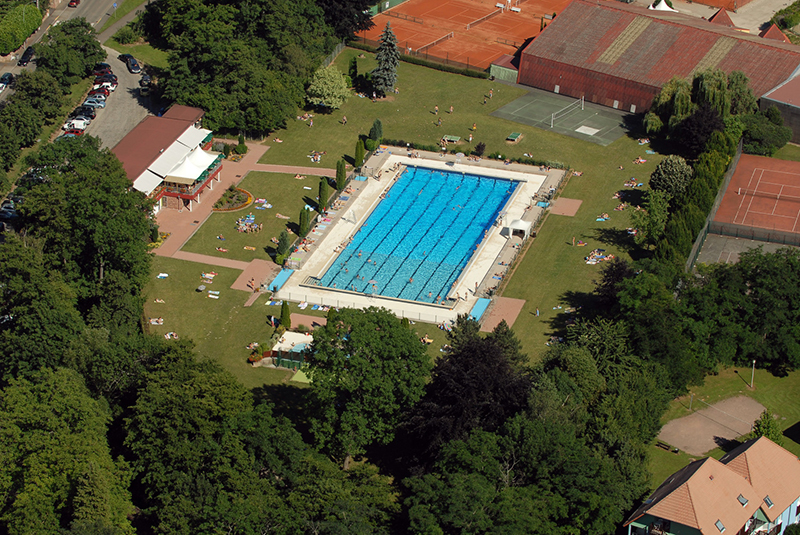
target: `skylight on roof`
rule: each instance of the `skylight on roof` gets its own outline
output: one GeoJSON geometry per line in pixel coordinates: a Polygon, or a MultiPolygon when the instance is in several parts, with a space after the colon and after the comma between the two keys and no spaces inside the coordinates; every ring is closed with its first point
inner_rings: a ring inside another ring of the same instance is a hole
{"type": "Polygon", "coordinates": [[[772,508],[774,504],[768,495],[766,497],[765,495],[764,501],[768,508],[772,508]]]}
{"type": "Polygon", "coordinates": [[[740,503],[743,507],[747,505],[748,503],[748,501],[741,493],[737,498],[740,503]]]}
{"type": "Polygon", "coordinates": [[[722,533],[726,530],[724,529],[726,529],[721,520],[717,520],[715,523],[715,525],[721,534],[722,533]]]}

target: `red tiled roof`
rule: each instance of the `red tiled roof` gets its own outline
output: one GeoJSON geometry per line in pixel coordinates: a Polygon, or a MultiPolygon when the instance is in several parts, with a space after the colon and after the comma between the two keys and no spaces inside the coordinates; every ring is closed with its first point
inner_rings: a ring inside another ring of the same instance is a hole
{"type": "Polygon", "coordinates": [[[734,28],[735,26],[728,13],[724,8],[721,8],[713,15],[707,20],[710,22],[719,25],[727,27],[734,28]]]}
{"type": "Polygon", "coordinates": [[[130,180],[135,180],[183,133],[194,124],[195,120],[168,118],[166,114],[162,117],[148,116],[121,140],[112,150],[117,157],[122,163],[127,175],[130,180]]]}
{"type": "Polygon", "coordinates": [[[780,41],[787,43],[791,43],[787,36],[779,29],[777,25],[773,23],[769,28],[763,31],[759,35],[760,37],[780,41]]]}
{"type": "Polygon", "coordinates": [[[747,479],[755,490],[757,500],[763,512],[771,521],[775,521],[782,513],[788,507],[800,497],[800,460],[793,454],[766,438],[762,437],[756,440],[749,441],[722,457],[721,462],[747,479]],[[763,501],[767,495],[774,506],[768,507],[763,501]]]}
{"type": "Polygon", "coordinates": [[[167,112],[163,114],[163,117],[173,119],[185,120],[194,123],[196,122],[204,116],[204,111],[199,108],[175,104],[171,106],[167,112]]]}
{"type": "Polygon", "coordinates": [[[668,478],[625,522],[626,526],[645,515],[649,515],[696,529],[705,535],[719,535],[719,529],[714,525],[718,521],[733,533],[740,530],[759,508],[773,521],[800,496],[800,462],[795,455],[763,437],[749,441],[726,455],[719,461],[709,458],[693,462],[668,478]],[[769,509],[764,499],[768,495],[774,506],[769,509]]]}
{"type": "Polygon", "coordinates": [[[521,81],[526,79],[525,68],[527,56],[581,69],[601,78],[631,81],[644,86],[659,88],[674,76],[689,78],[695,71],[716,67],[728,72],[739,69],[747,75],[754,93],[759,96],[786,80],[800,64],[800,47],[771,40],[766,40],[700,19],[677,13],[655,11],[618,2],[575,0],[523,51],[521,81]]]}
{"type": "Polygon", "coordinates": [[[799,76],[787,81],[771,91],[762,96],[768,99],[778,102],[782,102],[796,107],[800,107],[800,76],[799,76]]]}
{"type": "Polygon", "coordinates": [[[491,63],[497,66],[511,69],[518,70],[519,63],[519,59],[513,55],[503,54],[491,63]]]}

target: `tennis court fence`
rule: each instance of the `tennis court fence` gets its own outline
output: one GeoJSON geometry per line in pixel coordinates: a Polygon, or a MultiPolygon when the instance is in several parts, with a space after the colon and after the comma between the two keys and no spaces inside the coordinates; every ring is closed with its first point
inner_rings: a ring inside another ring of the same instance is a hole
{"type": "Polygon", "coordinates": [[[415,50],[417,54],[424,52],[436,45],[448,40],[454,37],[454,32],[449,32],[449,33],[415,50]]]}
{"type": "Polygon", "coordinates": [[[742,153],[743,141],[740,139],[735,156],[730,163],[711,209],[706,219],[703,227],[696,238],[686,263],[685,268],[687,272],[691,272],[709,232],[713,232],[711,228],[718,209],[725,195],[742,153]]]}
{"type": "Polygon", "coordinates": [[[391,11],[384,11],[383,14],[400,19],[409,21],[420,24],[424,24],[423,19],[413,16],[402,13],[391,11]]]}
{"type": "Polygon", "coordinates": [[[474,20],[466,25],[466,31],[473,27],[502,13],[503,13],[504,9],[502,8],[496,8],[495,10],[479,18],[474,20]]]}
{"type": "MultiPolygon", "coordinates": [[[[469,56],[466,63],[449,59],[449,53],[444,57],[429,53],[428,49],[432,47],[434,43],[429,43],[423,51],[422,49],[414,50],[407,41],[405,44],[399,43],[401,53],[404,55],[419,58],[428,61],[457,68],[464,69],[480,72],[484,72],[487,70],[469,63],[469,56]]],[[[361,43],[370,47],[377,48],[380,44],[380,42],[360,36],[354,42],[361,43]]],[[[439,42],[443,42],[444,38],[440,38],[439,42]]]]}

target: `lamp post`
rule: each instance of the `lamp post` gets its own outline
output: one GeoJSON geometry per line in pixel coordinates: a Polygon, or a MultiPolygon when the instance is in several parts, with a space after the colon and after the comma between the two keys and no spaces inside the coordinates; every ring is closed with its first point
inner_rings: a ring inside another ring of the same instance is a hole
{"type": "Polygon", "coordinates": [[[753,360],[752,363],[752,370],[750,387],[752,390],[754,383],[754,375],[756,360],[753,360]]]}

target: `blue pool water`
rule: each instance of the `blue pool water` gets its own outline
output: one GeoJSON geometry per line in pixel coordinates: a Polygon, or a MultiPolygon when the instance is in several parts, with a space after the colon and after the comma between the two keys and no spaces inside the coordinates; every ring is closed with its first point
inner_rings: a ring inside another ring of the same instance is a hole
{"type": "Polygon", "coordinates": [[[319,281],[322,286],[430,303],[445,297],[498,215],[519,183],[509,180],[421,168],[408,168],[393,185],[386,198],[381,201],[347,247],[338,257],[319,281]]]}

